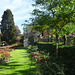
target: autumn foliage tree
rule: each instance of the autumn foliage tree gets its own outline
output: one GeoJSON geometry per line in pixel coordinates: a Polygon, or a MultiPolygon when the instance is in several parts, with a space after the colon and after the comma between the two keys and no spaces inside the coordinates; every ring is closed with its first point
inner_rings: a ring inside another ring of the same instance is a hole
{"type": "Polygon", "coordinates": [[[18,36],[21,32],[18,26],[16,24],[15,28],[16,26],[16,33],[18,36]]]}

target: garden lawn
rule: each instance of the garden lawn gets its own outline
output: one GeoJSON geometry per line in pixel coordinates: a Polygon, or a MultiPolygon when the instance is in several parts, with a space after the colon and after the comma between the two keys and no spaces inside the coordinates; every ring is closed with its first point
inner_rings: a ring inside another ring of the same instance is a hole
{"type": "Polygon", "coordinates": [[[35,65],[36,63],[32,61],[31,62],[31,57],[28,55],[30,55],[27,50],[28,49],[24,49],[23,47],[18,47],[18,49],[16,49],[10,52],[10,57],[11,55],[10,60],[6,65],[0,65],[0,75],[35,75],[36,71],[36,69],[37,69],[35,65]]]}

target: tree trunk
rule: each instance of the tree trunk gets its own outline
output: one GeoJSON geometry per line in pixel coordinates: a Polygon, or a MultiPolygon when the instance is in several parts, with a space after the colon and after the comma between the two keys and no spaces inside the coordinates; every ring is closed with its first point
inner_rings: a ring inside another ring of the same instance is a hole
{"type": "Polygon", "coordinates": [[[58,58],[58,34],[56,32],[56,58],[58,58]]]}
{"type": "Polygon", "coordinates": [[[53,37],[51,34],[51,43],[53,40],[52,41],[53,37]]]}
{"type": "Polygon", "coordinates": [[[66,43],[66,38],[64,34],[63,38],[64,42],[64,46],[66,43]]]}
{"type": "Polygon", "coordinates": [[[48,30],[48,43],[49,41],[49,28],[48,30]]]}
{"type": "Polygon", "coordinates": [[[49,34],[48,36],[48,43],[49,41],[49,34]]]}

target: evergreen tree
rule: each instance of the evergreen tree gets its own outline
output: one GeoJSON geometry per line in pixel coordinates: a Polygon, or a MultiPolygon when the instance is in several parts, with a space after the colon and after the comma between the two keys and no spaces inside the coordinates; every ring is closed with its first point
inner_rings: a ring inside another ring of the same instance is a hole
{"type": "Polygon", "coordinates": [[[10,9],[8,9],[5,11],[4,12],[2,16],[2,22],[1,20],[2,29],[1,29],[3,36],[2,35],[2,40],[7,42],[8,43],[14,42],[16,38],[16,28],[15,28],[13,15],[10,9]]]}

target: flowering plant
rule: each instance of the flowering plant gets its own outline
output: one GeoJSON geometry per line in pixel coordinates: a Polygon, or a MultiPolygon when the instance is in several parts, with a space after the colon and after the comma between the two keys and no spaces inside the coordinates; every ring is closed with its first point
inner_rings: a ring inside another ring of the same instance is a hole
{"type": "Polygon", "coordinates": [[[4,51],[0,51],[0,55],[2,55],[0,57],[3,59],[5,59],[5,62],[9,57],[10,55],[7,51],[3,50],[4,51]]]}
{"type": "Polygon", "coordinates": [[[14,49],[10,49],[2,48],[4,49],[0,49],[0,62],[1,64],[5,63],[9,60],[10,54],[6,51],[10,51],[14,49]]]}
{"type": "Polygon", "coordinates": [[[48,60],[49,58],[49,53],[47,53],[47,54],[41,51],[39,53],[38,51],[33,53],[35,54],[33,55],[35,60],[38,62],[44,62],[48,60]]]}

